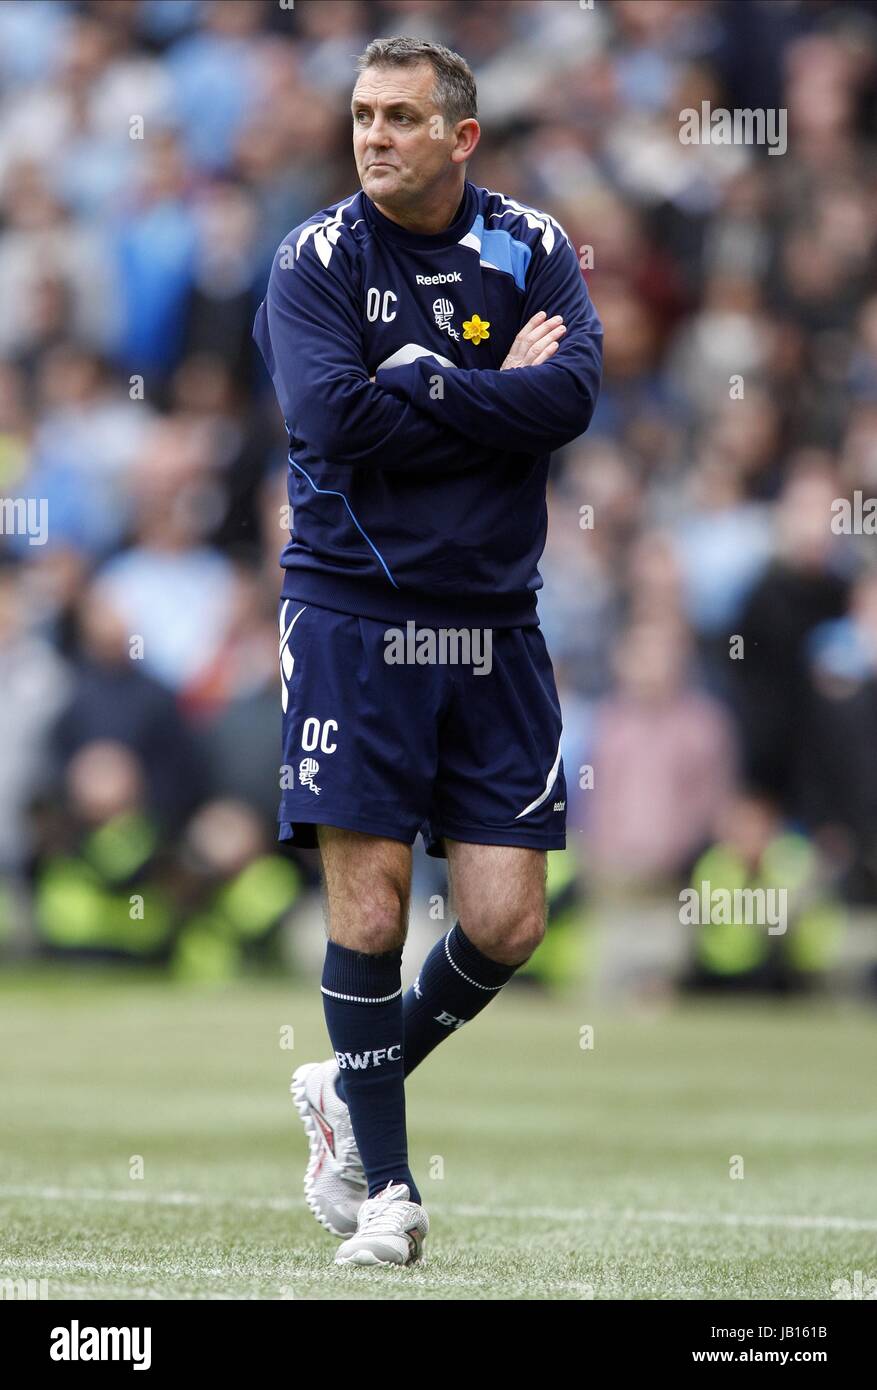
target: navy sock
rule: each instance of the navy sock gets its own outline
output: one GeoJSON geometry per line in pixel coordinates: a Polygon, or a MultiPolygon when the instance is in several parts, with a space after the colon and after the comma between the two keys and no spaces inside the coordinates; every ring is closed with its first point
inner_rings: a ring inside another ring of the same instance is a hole
{"type": "Polygon", "coordinates": [[[392,1182],[407,1184],[412,1201],[420,1203],[420,1195],[408,1166],[404,1085],[404,1027],[401,982],[402,948],[377,955],[361,953],[329,940],[321,980],[326,1023],[340,1071],[336,1089],[349,1108],[353,1129],[372,1197],[392,1182]]]}
{"type": "Polygon", "coordinates": [[[471,942],[458,923],[434,945],[413,985],[404,995],[404,1070],[406,1076],[443,1040],[484,1009],[518,968],[490,960],[471,942]]]}

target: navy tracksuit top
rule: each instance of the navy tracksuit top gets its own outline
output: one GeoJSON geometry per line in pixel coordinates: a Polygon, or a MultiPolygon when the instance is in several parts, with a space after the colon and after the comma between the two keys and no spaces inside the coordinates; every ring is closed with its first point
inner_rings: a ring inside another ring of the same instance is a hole
{"type": "Polygon", "coordinates": [[[279,246],[253,332],[274,384],[289,436],[290,539],[281,556],[284,595],[335,610],[398,623],[412,619],[431,625],[500,627],[533,625],[547,525],[546,489],[550,452],[578,438],[589,425],[599,390],[603,334],[575,251],[562,227],[551,216],[467,181],[453,224],[437,235],[414,234],[385,217],[363,191],[321,211],[293,230],[279,246]],[[562,315],[567,330],[553,356],[541,366],[499,371],[520,327],[538,311],[562,315]]]}

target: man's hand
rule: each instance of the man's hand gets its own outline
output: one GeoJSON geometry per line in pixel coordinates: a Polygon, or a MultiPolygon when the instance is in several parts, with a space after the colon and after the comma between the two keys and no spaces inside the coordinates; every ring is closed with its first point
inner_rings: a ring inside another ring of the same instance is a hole
{"type": "Polygon", "coordinates": [[[500,370],[508,370],[521,367],[540,365],[551,357],[557,348],[559,339],[566,331],[560,314],[546,320],[545,311],[539,311],[523,327],[514,341],[504,361],[500,370]]]}

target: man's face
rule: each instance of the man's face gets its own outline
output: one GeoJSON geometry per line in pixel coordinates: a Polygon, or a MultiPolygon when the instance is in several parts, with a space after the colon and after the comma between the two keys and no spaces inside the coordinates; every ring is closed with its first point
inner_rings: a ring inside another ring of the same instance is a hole
{"type": "Polygon", "coordinates": [[[433,100],[434,72],[429,62],[407,67],[373,67],[360,74],[352,96],[354,154],[363,191],[375,202],[393,210],[401,210],[416,205],[423,192],[454,173],[465,155],[453,159],[457,141],[455,131],[444,122],[433,100]]]}

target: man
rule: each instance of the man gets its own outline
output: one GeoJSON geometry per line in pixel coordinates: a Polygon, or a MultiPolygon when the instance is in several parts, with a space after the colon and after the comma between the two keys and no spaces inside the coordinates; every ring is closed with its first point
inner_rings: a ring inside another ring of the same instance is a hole
{"type": "Polygon", "coordinates": [[[374,40],[360,58],[352,101],[354,152],[362,190],[297,226],[279,248],[254,332],[275,385],[290,439],[289,496],[294,519],[279,610],[284,746],[280,838],[320,848],[328,912],[328,939],[321,991],[334,1059],[297,1068],[291,1088],[312,1145],[304,1192],[318,1220],[343,1241],[336,1263],[409,1264],[418,1258],[429,1225],[407,1156],[404,1078],[436,1045],[477,1014],[535,949],[544,934],[546,851],[565,845],[565,785],[560,753],[561,713],[535,606],[547,523],[546,484],[550,452],[583,434],[599,389],[602,335],[573,247],[553,218],[468,182],[465,168],[480,139],[474,78],[464,60],[440,45],[409,38],[374,40]],[[421,829],[430,854],[446,857],[458,922],[432,950],[403,1000],[400,974],[410,895],[412,844],[421,829]]]}

